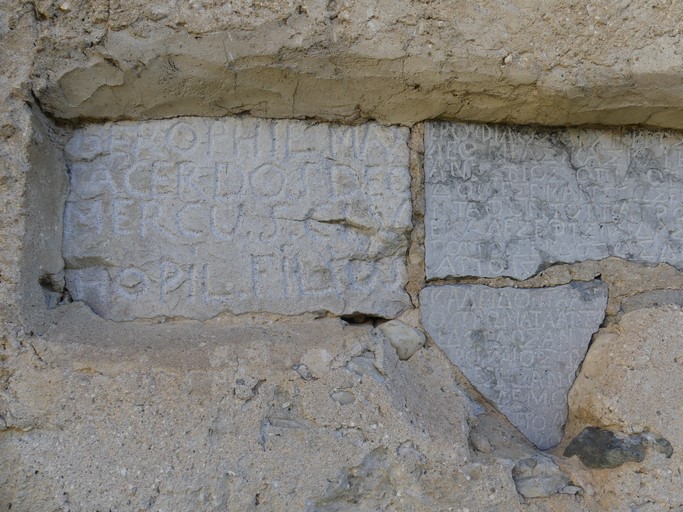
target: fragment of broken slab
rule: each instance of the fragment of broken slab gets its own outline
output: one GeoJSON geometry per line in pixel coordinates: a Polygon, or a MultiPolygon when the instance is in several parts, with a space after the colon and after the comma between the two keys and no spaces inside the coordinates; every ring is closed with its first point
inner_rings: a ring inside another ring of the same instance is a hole
{"type": "Polygon", "coordinates": [[[422,321],[427,333],[478,390],[500,410],[524,434],[540,449],[552,448],[561,441],[567,414],[567,395],[593,335],[602,323],[607,299],[607,287],[598,280],[540,289],[493,288],[482,285],[446,285],[425,287],[420,296],[422,321]]]}

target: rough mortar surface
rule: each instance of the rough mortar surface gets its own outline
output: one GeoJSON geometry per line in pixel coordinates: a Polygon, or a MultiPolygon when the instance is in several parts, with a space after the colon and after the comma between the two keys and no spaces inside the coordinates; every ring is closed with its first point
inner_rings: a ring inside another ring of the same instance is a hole
{"type": "Polygon", "coordinates": [[[225,311],[298,314],[310,311],[328,311],[336,314],[363,313],[393,318],[411,303],[405,289],[407,277],[405,258],[411,224],[410,179],[408,168],[407,130],[368,124],[352,127],[302,122],[231,118],[214,119],[184,118],[141,123],[127,122],[90,125],[77,130],[65,148],[70,174],[70,190],[65,209],[64,253],[67,285],[74,299],[83,301],[104,317],[118,321],[161,316],[203,319],[225,311]]]}
{"type": "Polygon", "coordinates": [[[181,321],[162,324],[111,323],[95,316],[79,303],[65,306],[65,322],[79,321],[56,328],[43,339],[34,338],[26,350],[12,356],[4,370],[9,377],[2,404],[0,504],[13,510],[234,510],[339,510],[438,510],[453,502],[475,511],[483,502],[490,511],[522,511],[510,470],[518,455],[480,461],[469,453],[467,437],[471,405],[454,378],[450,363],[436,347],[419,351],[407,361],[400,361],[389,341],[369,326],[345,326],[337,319],[265,325],[226,325],[221,323],[181,321]],[[105,330],[115,336],[110,341],[91,343],[105,330]]]}
{"type": "Polygon", "coordinates": [[[57,117],[71,119],[157,118],[184,115],[227,115],[247,112],[262,117],[311,117],[349,122],[372,119],[385,123],[411,124],[419,120],[441,118],[486,122],[557,125],[578,124],[626,125],[631,124],[683,128],[683,101],[680,20],[683,16],[683,5],[673,0],[604,2],[547,0],[541,8],[534,2],[432,0],[415,2],[392,0],[296,1],[268,0],[235,4],[222,0],[179,3],[93,0],[88,3],[35,1],[35,12],[38,20],[31,86],[44,109],[57,117]]]}
{"type": "Polygon", "coordinates": [[[643,463],[626,463],[614,470],[593,469],[587,479],[596,490],[600,510],[628,510],[636,503],[649,504],[644,510],[678,510],[683,503],[683,491],[680,484],[683,473],[683,428],[680,391],[683,387],[683,347],[680,340],[683,329],[683,311],[680,306],[673,303],[653,308],[642,308],[625,313],[619,321],[602,330],[596,335],[569,396],[569,415],[563,447],[586,427],[601,427],[611,429],[622,437],[640,437],[650,442],[643,463]],[[662,450],[660,438],[667,439],[668,450],[662,450]]]}
{"type": "Polygon", "coordinates": [[[633,131],[624,133],[584,129],[549,130],[457,123],[429,122],[425,133],[426,255],[426,277],[468,276],[528,278],[551,264],[603,259],[612,256],[643,263],[669,263],[680,268],[683,264],[683,231],[680,224],[683,199],[683,137],[678,133],[633,131]]]}
{"type": "Polygon", "coordinates": [[[22,261],[21,257],[27,220],[23,214],[27,179],[30,167],[28,155],[34,133],[31,109],[25,102],[30,95],[27,77],[30,73],[35,49],[31,42],[38,36],[32,6],[23,1],[7,6],[13,14],[5,16],[0,5],[0,70],[0,140],[0,329],[0,341],[12,328],[21,307],[17,299],[22,261]]]}
{"type": "Polygon", "coordinates": [[[480,285],[458,285],[428,286],[421,292],[422,320],[427,332],[476,388],[540,449],[552,448],[561,441],[567,414],[567,395],[592,336],[598,329],[603,319],[607,298],[607,286],[597,281],[590,283],[578,283],[542,289],[496,289],[480,285]]]}

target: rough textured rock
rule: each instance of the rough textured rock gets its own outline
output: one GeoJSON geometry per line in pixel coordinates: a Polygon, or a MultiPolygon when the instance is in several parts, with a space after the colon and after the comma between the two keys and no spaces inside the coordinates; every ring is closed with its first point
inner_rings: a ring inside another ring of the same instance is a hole
{"type": "Polygon", "coordinates": [[[683,351],[679,340],[683,329],[683,312],[679,306],[662,306],[654,309],[640,309],[624,314],[619,321],[602,330],[593,343],[569,396],[570,413],[565,435],[565,445],[587,427],[601,427],[638,437],[648,446],[643,462],[626,464],[611,470],[595,469],[587,479],[596,490],[595,496],[603,510],[626,510],[633,507],[637,510],[656,511],[674,509],[683,503],[683,493],[680,484],[683,467],[683,425],[681,421],[680,390],[683,385],[683,351]],[[666,439],[671,448],[665,446],[661,438],[666,439]]]}
{"type": "Polygon", "coordinates": [[[569,484],[569,479],[549,457],[543,456],[537,456],[519,461],[512,469],[512,474],[518,492],[526,498],[536,498],[549,496],[559,492],[569,484]]]}
{"type": "Polygon", "coordinates": [[[668,440],[656,437],[650,433],[642,434],[618,435],[609,430],[596,427],[586,427],[578,436],[574,437],[565,449],[563,454],[568,457],[577,456],[585,466],[592,468],[614,468],[629,462],[642,462],[646,454],[646,448],[651,444],[658,452],[670,457],[673,453],[673,448],[668,440]]]}
{"type": "Polygon", "coordinates": [[[75,300],[82,300],[100,315],[117,321],[158,316],[206,319],[224,311],[298,314],[310,311],[329,311],[336,314],[363,313],[393,318],[411,303],[405,291],[407,235],[411,227],[410,180],[408,165],[407,130],[367,124],[355,128],[302,122],[229,118],[219,119],[182,118],[165,121],[93,125],[77,130],[66,146],[71,188],[66,203],[64,249],[67,286],[75,300]]]}
{"type": "Polygon", "coordinates": [[[399,361],[394,349],[379,332],[368,326],[343,326],[339,320],[230,325],[221,322],[111,323],[90,313],[80,304],[65,306],[64,325],[56,326],[43,338],[34,338],[5,362],[0,411],[8,427],[0,435],[0,503],[15,510],[223,510],[236,507],[242,510],[352,510],[367,509],[434,510],[456,502],[475,511],[483,502],[492,510],[520,510],[508,462],[476,461],[470,456],[467,440],[470,405],[454,379],[451,365],[436,347],[420,350],[408,361],[399,361]],[[348,369],[350,360],[367,358],[375,373],[360,375],[348,369]],[[305,379],[297,370],[304,360],[316,377],[305,379]],[[344,403],[333,398],[342,389],[356,400],[344,403]],[[112,336],[108,341],[100,338],[104,328],[112,336]]]}
{"type": "Polygon", "coordinates": [[[553,264],[603,259],[610,256],[646,263],[669,263],[680,268],[683,264],[683,233],[679,224],[683,194],[683,137],[673,132],[633,132],[622,133],[580,129],[549,131],[539,129],[429,122],[425,132],[426,256],[427,279],[453,276],[507,276],[524,279],[553,264]]]}
{"type": "Polygon", "coordinates": [[[393,0],[295,1],[269,0],[236,4],[224,1],[175,3],[120,1],[61,2],[35,1],[40,31],[32,87],[44,108],[60,118],[148,118],[184,115],[222,115],[247,112],[266,117],[312,117],[340,120],[376,119],[393,124],[440,117],[489,122],[555,124],[642,124],[683,128],[679,21],[683,7],[676,1],[634,2],[623,0],[608,3],[547,1],[539,11],[537,3],[501,2],[497,0],[408,2],[393,0]]]}
{"type": "Polygon", "coordinates": [[[603,319],[607,296],[605,284],[595,283],[580,283],[543,289],[496,289],[479,285],[450,285],[426,287],[421,294],[421,316],[427,332],[476,388],[539,448],[546,449],[557,445],[562,439],[562,429],[567,416],[567,395],[592,336],[598,329],[603,319]]]}
{"type": "Polygon", "coordinates": [[[391,344],[395,349],[400,360],[407,360],[425,344],[425,335],[419,330],[409,326],[399,320],[393,320],[379,326],[380,331],[387,337],[391,344]]]}
{"type": "Polygon", "coordinates": [[[17,298],[21,278],[20,274],[23,263],[21,256],[25,240],[26,218],[23,214],[26,194],[26,184],[31,172],[29,153],[34,132],[31,108],[27,103],[31,95],[27,77],[30,73],[35,49],[33,43],[38,34],[32,5],[24,2],[8,4],[6,13],[0,7],[0,59],[0,144],[0,232],[0,323],[3,327],[0,339],[5,339],[17,317],[21,306],[17,298]]]}

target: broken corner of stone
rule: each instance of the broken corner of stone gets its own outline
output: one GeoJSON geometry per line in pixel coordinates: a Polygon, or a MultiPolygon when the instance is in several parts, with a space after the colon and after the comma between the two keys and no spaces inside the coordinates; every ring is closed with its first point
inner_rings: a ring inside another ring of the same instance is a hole
{"type": "MultiPolygon", "coordinates": [[[[0,374],[0,509],[225,510],[438,510],[456,503],[464,510],[622,510],[650,500],[655,510],[673,509],[683,498],[670,475],[680,471],[681,421],[672,394],[683,359],[680,348],[683,247],[683,147],[677,90],[664,94],[648,81],[678,73],[663,64],[667,41],[640,45],[641,62],[628,81],[597,105],[579,88],[559,92],[558,71],[530,48],[479,57],[469,51],[465,68],[425,35],[463,26],[443,7],[396,6],[363,19],[363,39],[348,28],[366,15],[356,4],[300,5],[294,13],[271,1],[216,28],[209,13],[157,5],[115,11],[93,2],[78,19],[72,3],[41,3],[1,22],[8,44],[28,53],[37,32],[44,51],[8,58],[14,90],[32,88],[32,106],[12,96],[1,99],[2,208],[0,374]],[[600,467],[567,457],[593,428],[609,439],[640,439],[638,456],[600,467]],[[68,31],[88,36],[77,53],[64,42],[68,31]],[[597,122],[615,126],[647,124],[658,129],[586,127],[597,122]],[[400,27],[411,26],[409,46],[400,27]]],[[[587,64],[577,71],[582,85],[599,67],[587,64]]]]}

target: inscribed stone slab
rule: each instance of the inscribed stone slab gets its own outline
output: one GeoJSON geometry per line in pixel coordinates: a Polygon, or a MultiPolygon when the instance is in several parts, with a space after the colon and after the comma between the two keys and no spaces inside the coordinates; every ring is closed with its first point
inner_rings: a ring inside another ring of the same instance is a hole
{"type": "Polygon", "coordinates": [[[537,289],[493,288],[482,285],[450,285],[425,287],[420,297],[423,326],[435,342],[478,390],[498,408],[523,433],[541,449],[547,449],[560,442],[567,415],[567,395],[592,336],[602,322],[607,299],[607,286],[598,281],[537,289]]]}
{"type": "Polygon", "coordinates": [[[225,311],[294,314],[312,311],[328,311],[338,314],[357,312],[393,317],[407,306],[405,256],[411,222],[410,177],[408,170],[407,129],[381,127],[375,123],[352,127],[294,121],[276,121],[235,118],[183,118],[170,120],[92,125],[76,130],[65,151],[70,174],[70,190],[65,209],[64,254],[68,287],[75,299],[84,301],[101,316],[118,321],[161,316],[206,319],[225,311]]]}
{"type": "Polygon", "coordinates": [[[647,263],[666,262],[683,269],[683,135],[671,132],[632,131],[623,134],[588,129],[543,130],[515,127],[435,122],[427,124],[425,161],[426,183],[426,270],[428,278],[469,275],[489,277],[508,276],[520,279],[528,278],[552,263],[602,259],[611,256],[647,263]]]}

